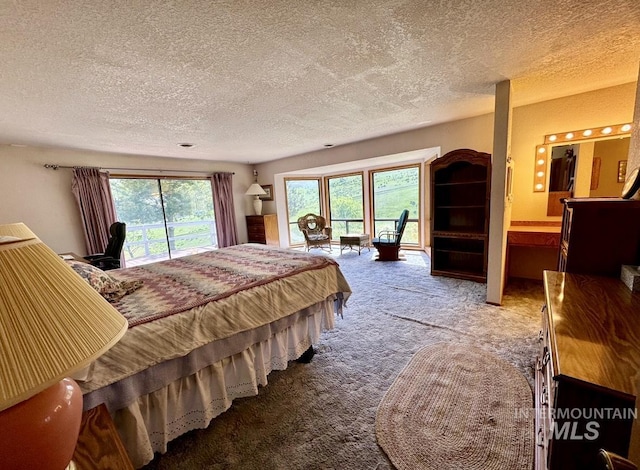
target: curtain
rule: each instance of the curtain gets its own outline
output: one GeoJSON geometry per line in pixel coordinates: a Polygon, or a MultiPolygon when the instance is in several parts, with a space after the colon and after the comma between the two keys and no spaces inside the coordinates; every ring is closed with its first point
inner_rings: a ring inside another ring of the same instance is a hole
{"type": "Polygon", "coordinates": [[[108,172],[102,172],[97,168],[73,168],[72,191],[79,206],[81,218],[83,223],[86,245],[89,254],[102,253],[106,248],[110,234],[109,228],[117,219],[110,186],[108,172]]]}
{"type": "Polygon", "coordinates": [[[214,173],[210,178],[212,187],[214,208],[218,242],[220,248],[238,244],[237,228],[235,218],[235,211],[233,198],[232,181],[232,173],[224,172],[226,173],[214,173]]]}

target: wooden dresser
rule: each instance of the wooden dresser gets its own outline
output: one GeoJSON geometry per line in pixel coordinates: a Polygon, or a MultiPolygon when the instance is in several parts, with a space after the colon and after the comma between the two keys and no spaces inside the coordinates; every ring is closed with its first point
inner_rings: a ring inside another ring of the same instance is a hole
{"type": "Polygon", "coordinates": [[[628,454],[640,373],[640,294],[633,293],[618,279],[586,275],[544,271],[544,284],[546,304],[543,310],[539,354],[536,361],[535,384],[536,428],[536,470],[545,469],[554,470],[595,469],[597,451],[602,448],[627,458],[628,454]]]}
{"type": "Polygon", "coordinates": [[[264,215],[254,215],[246,216],[248,239],[249,243],[260,243],[275,246],[279,246],[279,234],[276,214],[268,214],[264,215]]]}
{"type": "Polygon", "coordinates": [[[604,276],[619,277],[622,264],[635,265],[640,264],[640,201],[617,198],[575,198],[564,200],[564,207],[558,265],[558,271],[604,276]]]}

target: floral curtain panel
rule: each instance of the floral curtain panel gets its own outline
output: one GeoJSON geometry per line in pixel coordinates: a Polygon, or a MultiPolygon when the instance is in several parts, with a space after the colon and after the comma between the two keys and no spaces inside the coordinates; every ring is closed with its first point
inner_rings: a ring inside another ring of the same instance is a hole
{"type": "Polygon", "coordinates": [[[232,181],[232,177],[233,173],[223,172],[211,175],[210,179],[212,187],[214,208],[218,242],[220,248],[238,244],[237,228],[235,218],[235,211],[233,198],[232,181]]]}
{"type": "Polygon", "coordinates": [[[88,254],[103,253],[108,243],[110,226],[116,221],[116,214],[109,182],[109,173],[101,171],[97,168],[73,168],[72,191],[78,204],[83,225],[88,254]]]}

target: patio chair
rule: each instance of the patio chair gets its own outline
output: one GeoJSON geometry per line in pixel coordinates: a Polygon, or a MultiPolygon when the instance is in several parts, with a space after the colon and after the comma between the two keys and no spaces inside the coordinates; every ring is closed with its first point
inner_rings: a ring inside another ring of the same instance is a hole
{"type": "Polygon", "coordinates": [[[327,248],[332,251],[331,243],[332,229],[331,227],[326,225],[326,219],[322,216],[309,213],[299,218],[297,222],[299,228],[303,234],[305,239],[305,243],[307,251],[315,247],[323,249],[327,248]]]}
{"type": "Polygon", "coordinates": [[[378,251],[377,261],[398,261],[401,241],[409,215],[409,211],[404,209],[395,224],[395,230],[384,230],[379,233],[377,237],[372,240],[372,244],[378,251]]]}

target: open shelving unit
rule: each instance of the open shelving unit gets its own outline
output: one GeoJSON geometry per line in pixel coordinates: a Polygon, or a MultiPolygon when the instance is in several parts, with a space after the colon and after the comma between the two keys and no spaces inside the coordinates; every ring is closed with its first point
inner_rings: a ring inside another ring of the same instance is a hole
{"type": "Polygon", "coordinates": [[[450,152],[434,161],[431,166],[431,274],[454,277],[486,282],[491,164],[489,154],[467,149],[458,149],[450,152]]]}

